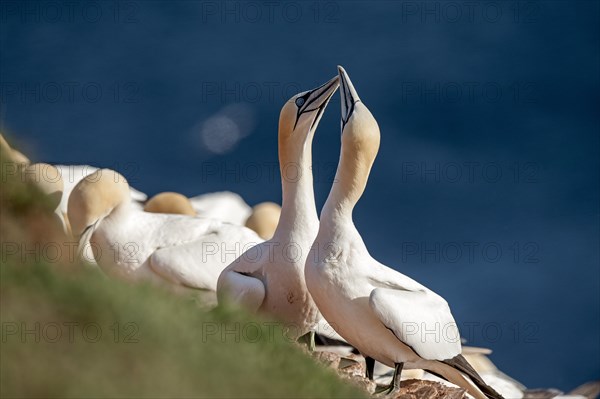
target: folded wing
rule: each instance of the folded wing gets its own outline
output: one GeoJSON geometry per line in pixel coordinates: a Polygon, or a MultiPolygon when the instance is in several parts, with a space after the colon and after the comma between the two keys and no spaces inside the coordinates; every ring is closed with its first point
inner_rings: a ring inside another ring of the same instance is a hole
{"type": "MultiPolygon", "coordinates": [[[[241,255],[245,248],[251,247],[262,240],[253,232],[243,227],[224,224],[217,222],[209,222],[207,226],[203,226],[204,232],[195,231],[195,239],[185,242],[178,242],[174,240],[164,240],[166,245],[155,250],[149,258],[149,264],[152,270],[165,279],[173,283],[199,289],[216,290],[219,276],[224,269],[241,255]]],[[[172,224],[164,227],[163,234],[168,235],[168,231],[176,225],[172,224]]],[[[170,234],[172,238],[177,234],[170,234]]]]}
{"type": "Polygon", "coordinates": [[[373,311],[385,326],[393,332],[401,341],[409,346],[421,357],[428,360],[444,360],[452,358],[461,353],[461,344],[458,329],[450,310],[445,300],[433,292],[420,290],[415,291],[398,288],[376,288],[371,292],[369,302],[373,311]]]}

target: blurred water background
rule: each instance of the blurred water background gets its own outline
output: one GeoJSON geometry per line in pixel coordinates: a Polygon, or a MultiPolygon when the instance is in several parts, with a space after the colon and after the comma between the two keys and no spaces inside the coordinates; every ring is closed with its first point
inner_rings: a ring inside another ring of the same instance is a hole
{"type": "MultiPolygon", "coordinates": [[[[600,376],[599,219],[599,3],[594,1],[503,1],[481,2],[408,1],[253,2],[229,1],[121,1],[61,2],[3,1],[0,6],[0,127],[37,161],[68,164],[88,164],[118,169],[137,188],[149,194],[170,190],[192,195],[222,190],[237,191],[249,204],[281,199],[277,154],[277,124],[280,107],[292,94],[315,87],[333,76],[339,63],[347,69],[360,95],[381,125],[382,145],[365,194],[355,211],[355,221],[374,257],[429,286],[447,299],[469,345],[493,348],[492,358],[502,370],[531,387],[554,386],[566,390],[600,376]]],[[[315,193],[319,209],[326,199],[339,157],[339,98],[336,94],[323,118],[314,141],[315,193]]]]}

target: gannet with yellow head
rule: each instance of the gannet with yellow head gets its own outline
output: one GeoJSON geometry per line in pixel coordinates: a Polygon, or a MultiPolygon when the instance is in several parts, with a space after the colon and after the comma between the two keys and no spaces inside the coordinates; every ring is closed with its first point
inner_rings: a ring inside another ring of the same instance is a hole
{"type": "Polygon", "coordinates": [[[488,386],[461,355],[461,343],[458,329],[446,301],[434,292],[406,276],[380,263],[372,258],[352,220],[353,208],[365,190],[369,174],[380,145],[380,131],[375,118],[360,99],[345,70],[338,66],[341,85],[341,154],[334,182],[321,214],[319,231],[311,252],[316,255],[308,257],[305,270],[307,287],[323,316],[336,331],[367,358],[367,374],[372,380],[374,359],[396,370],[388,392],[395,392],[399,387],[402,368],[427,370],[465,389],[477,399],[502,398],[497,392],[488,386]]]}
{"type": "Polygon", "coordinates": [[[215,220],[192,216],[143,212],[132,205],[129,185],[123,176],[113,170],[101,169],[87,176],[76,185],[69,198],[68,213],[74,235],[82,237],[80,242],[90,241],[95,260],[107,274],[135,281],[146,279],[195,289],[216,290],[217,279],[222,270],[246,249],[262,241],[253,231],[241,226],[236,226],[215,220]]]}
{"type": "Polygon", "coordinates": [[[245,226],[255,231],[258,235],[267,240],[272,238],[278,224],[281,213],[281,206],[272,202],[264,202],[258,204],[252,208],[252,213],[246,221],[245,226]]]}
{"type": "Polygon", "coordinates": [[[304,276],[304,266],[309,250],[318,230],[318,222],[313,191],[312,160],[312,140],[322,115],[331,97],[339,87],[339,80],[337,76],[317,88],[295,95],[285,103],[280,113],[278,141],[283,200],[281,214],[277,227],[272,238],[249,251],[257,255],[250,261],[243,259],[230,264],[219,277],[217,294],[220,301],[229,298],[251,310],[266,313],[285,324],[289,338],[297,338],[310,332],[315,326],[320,317],[318,310],[306,288],[304,276]]]}
{"type": "MultiPolygon", "coordinates": [[[[62,213],[66,215],[68,210],[68,201],[71,192],[80,181],[87,176],[99,170],[97,167],[89,165],[54,165],[60,172],[63,179],[64,187],[64,191],[60,206],[62,213]]],[[[131,197],[136,203],[140,203],[146,201],[148,195],[130,186],[130,191],[131,197]]]]}
{"type": "Polygon", "coordinates": [[[154,213],[180,214],[183,215],[196,216],[197,214],[188,198],[181,194],[173,192],[163,192],[158,194],[157,194],[147,201],[144,205],[144,211],[154,213]]]}

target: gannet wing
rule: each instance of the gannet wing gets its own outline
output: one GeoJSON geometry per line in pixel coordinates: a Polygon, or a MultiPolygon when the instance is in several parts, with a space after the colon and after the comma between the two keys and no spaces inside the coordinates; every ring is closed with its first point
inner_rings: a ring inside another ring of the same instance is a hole
{"type": "Polygon", "coordinates": [[[217,281],[220,274],[227,264],[225,263],[208,262],[206,258],[206,254],[203,254],[201,242],[189,242],[180,245],[157,249],[149,258],[149,265],[152,270],[163,278],[172,283],[198,289],[216,290],[217,281]]]}
{"type": "Polygon", "coordinates": [[[194,218],[193,225],[188,218],[169,218],[170,223],[161,226],[161,233],[170,239],[164,241],[161,247],[155,250],[149,258],[150,268],[156,273],[170,282],[193,288],[201,289],[216,290],[218,278],[222,271],[240,255],[246,246],[252,246],[256,242],[261,240],[254,232],[245,228],[226,224],[208,219],[194,218]]]}
{"type": "Polygon", "coordinates": [[[261,306],[264,300],[266,293],[266,289],[264,284],[260,277],[264,275],[263,269],[265,260],[261,257],[269,254],[271,250],[267,242],[263,242],[248,249],[244,254],[229,265],[221,274],[218,281],[217,296],[219,302],[226,301],[231,301],[238,305],[243,307],[252,312],[256,312],[261,306]]]}
{"type": "Polygon", "coordinates": [[[225,270],[219,278],[218,283],[217,295],[219,303],[226,301],[232,302],[252,312],[258,311],[264,300],[266,292],[264,284],[260,279],[232,270],[225,270]]]}
{"type": "Polygon", "coordinates": [[[432,292],[428,288],[420,284],[411,278],[396,271],[372,259],[372,263],[368,265],[367,272],[367,280],[374,288],[389,288],[397,290],[410,291],[415,291],[432,292]]]}
{"type": "Polygon", "coordinates": [[[428,360],[444,360],[453,358],[461,353],[461,345],[459,331],[446,301],[431,291],[415,291],[402,289],[382,288],[375,288],[370,295],[369,302],[372,310],[384,325],[395,334],[397,338],[410,347],[421,357],[428,360]]]}
{"type": "Polygon", "coordinates": [[[221,192],[209,193],[190,198],[191,205],[196,211],[200,215],[220,220],[236,225],[244,225],[246,221],[252,212],[252,208],[245,202],[241,196],[235,193],[225,191],[221,192]]]}

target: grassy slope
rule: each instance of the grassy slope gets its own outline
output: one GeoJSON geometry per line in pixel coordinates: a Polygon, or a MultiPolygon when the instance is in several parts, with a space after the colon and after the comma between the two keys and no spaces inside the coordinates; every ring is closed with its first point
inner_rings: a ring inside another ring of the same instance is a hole
{"type": "MultiPolygon", "coordinates": [[[[18,255],[8,255],[3,247],[0,268],[0,316],[2,324],[2,339],[0,351],[0,397],[122,397],[291,397],[295,398],[326,397],[361,397],[361,393],[338,380],[332,372],[323,368],[283,338],[280,330],[263,325],[259,342],[244,340],[243,327],[253,319],[238,310],[223,308],[209,312],[202,311],[193,298],[180,296],[146,285],[131,285],[106,279],[98,270],[48,263],[42,259],[24,265],[18,255]],[[33,329],[40,322],[39,343],[34,333],[22,337],[23,327],[33,329]],[[97,342],[87,342],[96,336],[96,329],[90,323],[95,323],[103,333],[97,342]],[[124,343],[125,336],[135,330],[134,342],[124,343]],[[62,323],[77,323],[70,340],[68,326],[62,323]],[[115,343],[114,323],[119,325],[120,331],[115,343]],[[52,342],[57,332],[56,326],[60,327],[61,337],[52,342]],[[226,328],[233,333],[222,336],[226,328]],[[85,335],[81,328],[89,326],[85,335]],[[14,327],[18,333],[10,333],[14,327]]],[[[2,243],[31,241],[34,234],[36,243],[49,238],[17,226],[30,226],[32,215],[39,215],[23,188],[14,186],[14,182],[3,180],[1,218],[2,243]],[[15,207],[15,192],[22,198],[20,207],[15,207]]],[[[252,341],[258,336],[258,329],[249,326],[245,334],[252,341]]]]}

